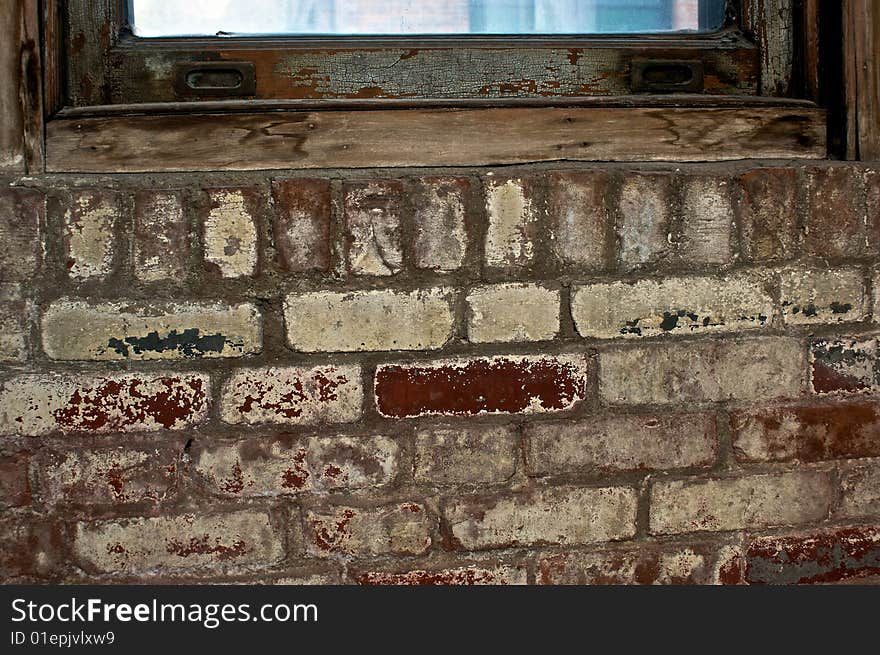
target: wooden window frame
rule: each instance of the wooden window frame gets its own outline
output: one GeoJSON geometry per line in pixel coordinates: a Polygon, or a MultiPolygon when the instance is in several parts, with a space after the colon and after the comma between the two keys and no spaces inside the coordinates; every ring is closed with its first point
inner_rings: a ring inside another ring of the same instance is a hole
{"type": "Polygon", "coordinates": [[[124,0],[43,1],[46,108],[46,170],[53,172],[90,172],[174,170],[234,170],[282,168],[489,165],[561,160],[664,161],[700,161],[751,158],[821,158],[826,156],[825,110],[814,102],[820,98],[818,44],[807,27],[816,24],[817,0],[742,0],[740,15],[717,34],[631,37],[563,37],[386,39],[363,37],[320,42],[313,39],[137,39],[125,33],[123,21],[124,0]],[[180,67],[206,61],[251,62],[256,68],[256,94],[245,99],[180,97],[173,89],[180,67]],[[487,77],[482,85],[460,79],[438,94],[434,85],[420,89],[418,71],[437,69],[457,56],[485,62],[485,53],[503,62],[513,57],[560,63],[537,77],[515,81],[502,74],[487,77]],[[702,61],[705,83],[702,94],[633,95],[628,88],[633,60],[702,61]],[[368,80],[360,85],[326,80],[317,57],[331,67],[348,63],[347,79],[368,80]],[[396,79],[393,67],[407,66],[408,75],[396,79]],[[377,70],[386,71],[387,78],[377,79],[377,70]]]}

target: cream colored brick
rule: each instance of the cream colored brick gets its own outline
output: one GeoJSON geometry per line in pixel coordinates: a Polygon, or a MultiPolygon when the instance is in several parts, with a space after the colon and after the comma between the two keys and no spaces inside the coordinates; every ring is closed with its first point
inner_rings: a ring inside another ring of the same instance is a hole
{"type": "Polygon", "coordinates": [[[284,309],[288,343],[294,350],[305,352],[340,352],[437,349],[442,347],[452,335],[453,316],[453,292],[448,289],[435,288],[405,292],[386,290],[359,291],[342,293],[322,291],[287,296],[284,309]]]}
{"type": "Polygon", "coordinates": [[[806,368],[806,354],[804,346],[796,339],[784,337],[765,337],[760,339],[662,343],[603,351],[600,355],[599,389],[601,397],[608,403],[658,404],[682,402],[699,402],[733,400],[762,400],[799,395],[804,387],[806,368]]]}
{"type": "Polygon", "coordinates": [[[809,523],[819,521],[826,517],[835,498],[835,490],[829,475],[821,471],[802,470],[775,474],[748,475],[736,478],[676,480],[656,483],[651,490],[650,503],[650,531],[654,534],[662,534],[704,531],[723,531],[809,523]]]}
{"type": "Polygon", "coordinates": [[[576,287],[572,301],[572,313],[578,332],[585,337],[603,338],[642,337],[663,334],[739,331],[764,327],[773,317],[773,300],[765,288],[765,282],[759,275],[739,274],[719,278],[709,277],[689,277],[640,280],[634,283],[622,282],[601,283],[576,287]]]}
{"type": "Polygon", "coordinates": [[[486,177],[484,181],[488,231],[486,236],[485,263],[491,267],[528,266],[535,256],[535,231],[537,227],[537,212],[534,201],[523,180],[486,177]]]}
{"type": "Polygon", "coordinates": [[[52,303],[42,317],[43,348],[50,358],[61,360],[136,360],[235,357],[255,354],[261,351],[262,329],[260,313],[253,305],[246,303],[236,305],[202,302],[145,304],[121,301],[95,304],[77,299],[65,298],[52,303]]]}
{"type": "Polygon", "coordinates": [[[71,207],[64,213],[68,260],[68,272],[71,277],[81,279],[108,275],[111,271],[114,253],[114,230],[121,213],[119,202],[115,194],[98,190],[84,190],[74,194],[71,207]]]}
{"type": "Polygon", "coordinates": [[[224,278],[234,278],[254,275],[257,262],[257,235],[254,216],[248,205],[245,189],[210,189],[208,193],[211,205],[204,222],[204,254],[206,262],[216,266],[224,278]]]}
{"type": "Polygon", "coordinates": [[[867,296],[862,273],[859,269],[842,269],[810,270],[800,268],[783,270],[780,274],[780,292],[783,318],[787,324],[810,324],[835,323],[865,320],[868,315],[867,296]]]}
{"type": "Polygon", "coordinates": [[[194,453],[195,469],[212,491],[225,495],[238,496],[270,496],[311,492],[325,492],[340,489],[380,488],[390,483],[397,470],[399,449],[395,441],[386,437],[359,437],[333,436],[267,440],[264,436],[233,444],[210,444],[194,453]]]}
{"type": "Polygon", "coordinates": [[[538,341],[552,340],[559,331],[560,303],[560,291],[531,284],[516,284],[512,283],[487,286],[474,289],[466,296],[469,309],[468,326],[468,340],[475,343],[494,342],[538,341]]]}
{"type": "Polygon", "coordinates": [[[457,498],[444,510],[454,539],[462,549],[473,550],[547,544],[556,544],[570,546],[630,538],[635,532],[637,495],[634,490],[626,487],[584,488],[559,487],[543,489],[524,493],[485,497],[457,498]]]}
{"type": "Polygon", "coordinates": [[[155,569],[164,570],[214,568],[226,566],[241,567],[272,564],[280,560],[284,554],[282,534],[272,526],[268,515],[262,512],[242,510],[218,515],[198,515],[190,514],[167,517],[124,519],[95,523],[77,523],[75,531],[73,549],[75,557],[86,568],[105,573],[151,572],[155,569]]]}

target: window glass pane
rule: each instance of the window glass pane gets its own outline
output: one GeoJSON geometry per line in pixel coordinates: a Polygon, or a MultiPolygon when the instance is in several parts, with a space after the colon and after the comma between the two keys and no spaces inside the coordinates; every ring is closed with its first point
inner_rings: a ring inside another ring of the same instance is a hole
{"type": "Polygon", "coordinates": [[[142,37],[205,35],[419,35],[442,34],[596,34],[646,32],[712,31],[722,26],[727,0],[188,0],[182,3],[163,0],[131,0],[130,23],[135,34],[142,37]]]}

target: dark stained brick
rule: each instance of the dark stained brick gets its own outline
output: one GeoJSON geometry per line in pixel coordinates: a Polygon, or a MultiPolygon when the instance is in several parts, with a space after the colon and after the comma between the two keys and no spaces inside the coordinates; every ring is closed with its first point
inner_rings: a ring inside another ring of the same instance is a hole
{"type": "Polygon", "coordinates": [[[321,179],[290,179],[273,181],[272,190],[275,206],[274,237],[279,263],[284,270],[297,273],[329,270],[331,265],[330,224],[331,209],[330,196],[330,181],[321,179]]]}
{"type": "Polygon", "coordinates": [[[734,448],[738,459],[742,461],[818,461],[831,459],[868,457],[880,455],[880,404],[873,402],[848,402],[843,404],[811,406],[793,405],[754,408],[732,412],[734,448]]]}
{"type": "Polygon", "coordinates": [[[588,364],[585,357],[574,355],[554,356],[508,356],[440,361],[426,364],[381,365],[376,372],[375,391],[378,410],[385,416],[401,418],[435,414],[464,416],[488,413],[534,413],[567,410],[586,397],[588,364]]]}
{"type": "Polygon", "coordinates": [[[813,391],[818,394],[864,392],[877,388],[879,372],[877,352],[877,339],[868,339],[864,340],[842,338],[835,340],[815,340],[811,345],[811,379],[813,391]]]}
{"type": "Polygon", "coordinates": [[[865,218],[865,198],[862,178],[859,170],[852,167],[825,167],[808,170],[808,207],[805,221],[804,248],[807,254],[829,258],[859,257],[867,254],[867,232],[865,218]]]}
{"type": "Polygon", "coordinates": [[[835,582],[880,574],[880,528],[859,526],[812,534],[793,536],[774,536],[753,538],[746,550],[746,581],[751,584],[798,584],[835,582]]]}
{"type": "Polygon", "coordinates": [[[790,168],[760,168],[744,173],[740,178],[741,197],[740,214],[743,259],[750,261],[784,260],[793,257],[797,250],[797,171],[790,168]]]}

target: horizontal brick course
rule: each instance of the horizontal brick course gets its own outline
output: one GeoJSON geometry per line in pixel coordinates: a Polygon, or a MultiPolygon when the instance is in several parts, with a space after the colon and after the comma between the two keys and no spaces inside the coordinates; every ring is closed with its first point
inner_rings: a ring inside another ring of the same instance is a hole
{"type": "Polygon", "coordinates": [[[440,361],[423,364],[399,364],[378,366],[375,379],[375,399],[380,414],[389,417],[402,418],[429,415],[463,416],[483,414],[521,413],[525,414],[551,412],[569,409],[586,397],[588,365],[586,357],[577,355],[559,355],[554,357],[532,356],[504,356],[440,361]]]}

